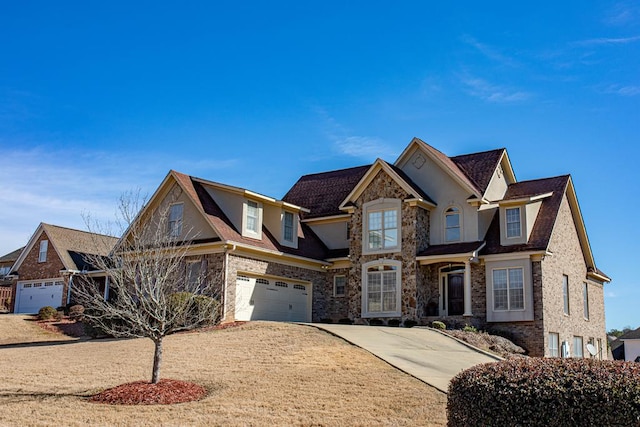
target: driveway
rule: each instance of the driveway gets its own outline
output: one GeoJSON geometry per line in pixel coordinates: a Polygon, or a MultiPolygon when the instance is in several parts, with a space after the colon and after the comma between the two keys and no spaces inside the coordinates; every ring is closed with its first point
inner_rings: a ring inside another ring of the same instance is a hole
{"type": "Polygon", "coordinates": [[[312,324],[312,326],[325,330],[353,344],[366,350],[395,367],[419,379],[443,392],[447,392],[450,380],[461,371],[468,368],[481,363],[494,362],[502,359],[474,349],[434,330],[419,327],[409,328],[334,324],[312,324]]]}

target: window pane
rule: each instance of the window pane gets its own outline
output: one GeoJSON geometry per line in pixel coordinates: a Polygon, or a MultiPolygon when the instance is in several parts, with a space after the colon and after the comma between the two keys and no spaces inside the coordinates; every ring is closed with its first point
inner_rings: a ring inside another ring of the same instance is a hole
{"type": "Polygon", "coordinates": [[[507,269],[500,269],[498,270],[493,270],[494,308],[494,310],[508,310],[508,302],[507,279],[507,269]]]}
{"type": "Polygon", "coordinates": [[[459,225],[459,214],[455,213],[453,214],[447,214],[446,217],[446,224],[447,228],[452,227],[458,227],[459,225]]]}
{"type": "Polygon", "coordinates": [[[246,226],[247,230],[257,233],[258,231],[258,223],[259,211],[257,202],[249,201],[247,203],[247,211],[246,226]]]}
{"type": "Polygon", "coordinates": [[[386,229],[385,232],[384,247],[389,248],[396,247],[398,244],[397,233],[397,229],[386,229]]]}
{"type": "Polygon", "coordinates": [[[562,285],[563,289],[563,296],[564,314],[570,315],[569,314],[569,289],[568,276],[564,275],[563,276],[563,281],[562,285]]]}
{"type": "Polygon", "coordinates": [[[578,337],[574,336],[573,340],[574,352],[574,357],[577,358],[582,358],[583,356],[583,341],[582,337],[578,337]]]}
{"type": "Polygon", "coordinates": [[[289,212],[285,212],[284,215],[284,239],[287,241],[293,241],[293,228],[294,218],[293,214],[289,212]]]}
{"type": "Polygon", "coordinates": [[[346,276],[335,276],[334,278],[335,290],[335,295],[337,296],[341,296],[345,294],[346,282],[346,276]]]}
{"type": "Polygon", "coordinates": [[[382,248],[382,240],[381,231],[369,231],[369,249],[378,249],[382,248]]]}
{"type": "Polygon", "coordinates": [[[506,210],[506,231],[507,237],[519,237],[521,234],[520,211],[520,208],[511,208],[506,210]]]}
{"type": "Polygon", "coordinates": [[[383,289],[382,287],[383,292],[394,292],[395,294],[396,284],[396,276],[395,272],[386,272],[382,274],[383,280],[383,289]]]}
{"type": "Polygon", "coordinates": [[[397,211],[395,210],[386,210],[388,211],[384,211],[384,227],[385,229],[392,228],[397,228],[397,211]]]}
{"type": "Polygon", "coordinates": [[[589,310],[588,289],[588,284],[584,282],[583,287],[583,314],[585,319],[589,319],[589,310]]]}
{"type": "Polygon", "coordinates": [[[460,240],[460,229],[458,228],[448,228],[446,231],[446,240],[449,241],[456,241],[460,240]]]}
{"type": "Polygon", "coordinates": [[[507,270],[505,269],[499,269],[497,270],[493,270],[493,279],[494,289],[506,289],[507,287],[507,270]]]}
{"type": "Polygon", "coordinates": [[[368,273],[368,292],[371,293],[379,293],[381,290],[381,275],[377,273],[368,273]]]}
{"type": "Polygon", "coordinates": [[[552,357],[558,357],[559,355],[558,348],[559,350],[559,335],[556,333],[549,333],[548,339],[549,343],[549,356],[552,357]]]}
{"type": "Polygon", "coordinates": [[[382,311],[387,312],[396,311],[396,296],[395,291],[391,292],[384,292],[383,295],[383,302],[382,311]]]}
{"type": "Polygon", "coordinates": [[[382,212],[373,212],[369,213],[369,220],[368,224],[369,230],[381,230],[382,228],[382,212]]]}

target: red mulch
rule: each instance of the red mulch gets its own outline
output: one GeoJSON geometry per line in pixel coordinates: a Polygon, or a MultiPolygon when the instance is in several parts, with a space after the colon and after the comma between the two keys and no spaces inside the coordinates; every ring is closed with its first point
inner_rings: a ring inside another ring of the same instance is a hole
{"type": "Polygon", "coordinates": [[[104,391],[90,397],[89,401],[99,403],[118,405],[144,405],[184,403],[201,399],[207,394],[207,390],[203,387],[193,383],[169,379],[162,379],[156,385],[145,381],[140,381],[124,384],[104,391]]]}
{"type": "Polygon", "coordinates": [[[85,331],[84,324],[80,322],[67,318],[69,317],[64,317],[58,320],[37,320],[36,323],[39,326],[44,329],[51,332],[60,333],[72,337],[81,337],[85,336],[85,331]]]}

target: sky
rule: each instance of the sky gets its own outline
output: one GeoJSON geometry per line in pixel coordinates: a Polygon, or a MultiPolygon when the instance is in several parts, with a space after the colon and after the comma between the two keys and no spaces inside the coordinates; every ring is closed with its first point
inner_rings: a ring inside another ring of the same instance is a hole
{"type": "Polygon", "coordinates": [[[640,285],[631,254],[640,234],[633,222],[640,205],[635,186],[640,183],[640,4],[636,1],[595,1],[481,2],[277,1],[267,1],[3,2],[0,11],[0,256],[25,245],[40,222],[83,229],[86,214],[103,221],[113,218],[120,195],[131,190],[151,195],[170,169],[281,198],[301,175],[367,164],[380,157],[393,163],[413,137],[418,137],[450,156],[506,147],[518,181],[571,173],[597,265],[614,280],[605,287],[607,329],[640,326],[640,285]]]}

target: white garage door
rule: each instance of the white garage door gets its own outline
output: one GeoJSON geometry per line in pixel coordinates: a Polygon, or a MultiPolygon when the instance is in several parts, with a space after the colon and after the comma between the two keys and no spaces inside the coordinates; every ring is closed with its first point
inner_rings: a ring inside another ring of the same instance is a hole
{"type": "Polygon", "coordinates": [[[15,313],[37,313],[39,309],[45,306],[51,306],[55,308],[59,307],[62,303],[63,282],[52,280],[47,281],[26,283],[18,283],[17,287],[16,304],[15,313]]]}
{"type": "Polygon", "coordinates": [[[236,299],[235,316],[236,320],[263,320],[305,322],[310,321],[309,302],[309,285],[287,282],[286,279],[280,280],[261,278],[255,278],[242,275],[238,275],[236,287],[236,299]]]}

